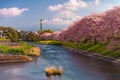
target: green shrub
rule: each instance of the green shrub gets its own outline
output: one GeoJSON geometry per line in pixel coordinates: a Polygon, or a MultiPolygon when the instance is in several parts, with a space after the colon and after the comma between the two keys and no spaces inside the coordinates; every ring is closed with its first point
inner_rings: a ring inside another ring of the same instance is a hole
{"type": "Polygon", "coordinates": [[[16,30],[10,27],[8,27],[7,30],[7,32],[6,32],[9,39],[11,39],[12,42],[17,42],[19,39],[18,34],[16,30]]]}

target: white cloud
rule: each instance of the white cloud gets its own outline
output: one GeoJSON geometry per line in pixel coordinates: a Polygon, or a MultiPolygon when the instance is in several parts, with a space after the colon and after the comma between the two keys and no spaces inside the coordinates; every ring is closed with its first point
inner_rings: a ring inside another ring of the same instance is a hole
{"type": "Polygon", "coordinates": [[[81,8],[92,7],[94,6],[92,5],[98,5],[100,2],[100,0],[95,0],[89,3],[90,2],[86,2],[82,0],[69,0],[69,1],[62,4],[58,4],[53,6],[52,5],[47,8],[51,11],[56,11],[59,13],[57,15],[53,16],[53,18],[49,20],[44,20],[44,23],[49,24],[57,24],[61,25],[70,24],[74,21],[75,21],[81,18],[82,17],[77,15],[73,12],[76,11],[77,11],[81,9],[81,8]]]}
{"type": "Polygon", "coordinates": [[[88,7],[88,4],[85,2],[81,0],[69,0],[69,1],[62,4],[58,4],[53,6],[49,6],[48,9],[51,11],[58,11],[58,14],[53,17],[52,19],[48,20],[44,20],[44,23],[49,24],[57,24],[61,25],[70,24],[74,21],[80,19],[81,17],[73,13],[72,11],[78,10],[79,8],[83,8],[88,7]]]}
{"type": "Polygon", "coordinates": [[[43,22],[47,24],[54,24],[61,25],[70,24],[74,21],[80,19],[81,17],[75,14],[70,11],[66,10],[62,10],[64,11],[61,11],[51,19],[49,20],[44,20],[43,22]]]}
{"type": "Polygon", "coordinates": [[[64,10],[58,13],[58,14],[53,17],[56,18],[60,18],[66,20],[75,20],[81,18],[81,17],[68,10],[64,10]]]}
{"type": "Polygon", "coordinates": [[[63,7],[61,6],[63,5],[59,4],[54,6],[49,6],[48,9],[52,11],[56,11],[61,9],[63,7]]]}
{"type": "Polygon", "coordinates": [[[67,10],[76,10],[80,8],[88,7],[88,4],[85,2],[81,0],[69,0],[69,1],[63,4],[53,5],[55,6],[49,6],[48,9],[52,11],[55,11],[64,10],[62,9],[67,10]]]}
{"type": "Polygon", "coordinates": [[[59,18],[54,18],[50,20],[45,20],[42,22],[46,24],[59,25],[63,25],[70,24],[72,22],[69,20],[63,20],[59,18]]]}
{"type": "Polygon", "coordinates": [[[95,0],[95,4],[98,5],[100,2],[100,0],[95,0]]]}
{"type": "Polygon", "coordinates": [[[17,16],[21,15],[23,12],[28,11],[28,8],[24,8],[20,9],[16,7],[11,7],[13,8],[4,8],[0,9],[0,16],[8,17],[17,16]]]}

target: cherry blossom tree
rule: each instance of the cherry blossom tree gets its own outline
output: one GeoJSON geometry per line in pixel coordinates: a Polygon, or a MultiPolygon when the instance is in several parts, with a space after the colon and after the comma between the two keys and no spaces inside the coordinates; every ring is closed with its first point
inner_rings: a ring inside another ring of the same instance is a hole
{"type": "Polygon", "coordinates": [[[113,9],[106,11],[102,13],[92,14],[84,17],[78,21],[74,22],[67,28],[62,30],[61,32],[45,33],[40,36],[42,40],[43,39],[46,39],[59,40],[63,42],[72,42],[79,43],[84,41],[89,42],[101,42],[105,41],[109,42],[113,41],[117,40],[115,41],[120,41],[120,6],[117,6],[113,8],[113,9]]]}

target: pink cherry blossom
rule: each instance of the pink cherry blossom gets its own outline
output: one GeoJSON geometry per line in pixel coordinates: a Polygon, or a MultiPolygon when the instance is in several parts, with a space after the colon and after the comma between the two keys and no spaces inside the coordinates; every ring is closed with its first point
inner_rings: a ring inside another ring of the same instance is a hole
{"type": "Polygon", "coordinates": [[[59,40],[63,42],[77,42],[75,43],[81,42],[86,40],[89,41],[96,41],[100,42],[105,41],[111,41],[111,40],[120,38],[120,11],[120,6],[117,6],[110,10],[106,11],[102,13],[92,14],[84,17],[70,25],[68,28],[64,29],[60,32],[49,33],[45,33],[41,35],[41,39],[46,39],[59,40]]]}

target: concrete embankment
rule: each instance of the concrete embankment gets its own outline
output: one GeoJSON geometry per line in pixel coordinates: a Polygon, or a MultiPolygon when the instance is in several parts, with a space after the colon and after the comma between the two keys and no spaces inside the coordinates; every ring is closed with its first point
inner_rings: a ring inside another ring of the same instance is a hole
{"type": "Polygon", "coordinates": [[[31,57],[23,55],[12,55],[0,54],[0,63],[17,63],[30,62],[34,60],[31,58],[31,57]]]}

